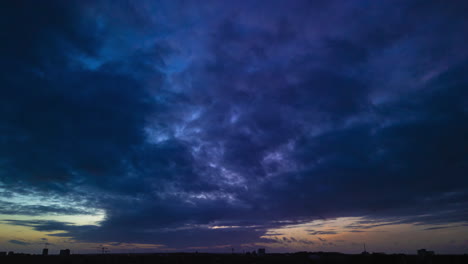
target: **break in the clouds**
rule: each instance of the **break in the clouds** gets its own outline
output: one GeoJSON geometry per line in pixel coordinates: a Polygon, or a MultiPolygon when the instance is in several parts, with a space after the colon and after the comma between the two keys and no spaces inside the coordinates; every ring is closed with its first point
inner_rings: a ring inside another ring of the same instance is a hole
{"type": "MultiPolygon", "coordinates": [[[[460,1],[167,1],[51,1],[4,1],[1,5],[0,40],[0,212],[3,224],[50,233],[48,237],[66,237],[80,242],[153,244],[171,248],[218,248],[226,245],[285,244],[319,245],[325,239],[270,238],[275,230],[320,220],[353,217],[358,220],[340,230],[306,228],[303,233],[310,236],[361,233],[370,228],[391,225],[428,226],[426,232],[452,226],[465,227],[468,220],[468,52],[465,46],[468,40],[467,4],[460,1]],[[66,220],[56,221],[57,215],[66,216],[66,220]]],[[[11,239],[10,243],[28,245],[17,239],[11,239]]]]}

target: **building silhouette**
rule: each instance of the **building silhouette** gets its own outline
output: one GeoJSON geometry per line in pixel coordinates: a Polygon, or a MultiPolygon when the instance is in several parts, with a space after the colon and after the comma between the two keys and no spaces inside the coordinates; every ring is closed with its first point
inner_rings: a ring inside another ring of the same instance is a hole
{"type": "Polygon", "coordinates": [[[429,251],[425,249],[421,249],[417,250],[418,257],[419,256],[421,256],[422,257],[435,255],[434,251],[429,251]]]}
{"type": "Polygon", "coordinates": [[[59,255],[62,256],[69,256],[70,254],[70,250],[68,249],[63,249],[65,250],[60,250],[60,251],[59,255]]]}
{"type": "Polygon", "coordinates": [[[47,256],[48,254],[48,248],[44,248],[42,251],[42,254],[43,256],[47,256]]]}
{"type": "Polygon", "coordinates": [[[265,248],[259,248],[258,251],[258,256],[263,256],[267,253],[266,252],[265,248]]]}
{"type": "Polygon", "coordinates": [[[365,255],[370,255],[369,251],[368,253],[366,249],[366,244],[364,243],[363,245],[364,251],[360,254],[365,255]]]}

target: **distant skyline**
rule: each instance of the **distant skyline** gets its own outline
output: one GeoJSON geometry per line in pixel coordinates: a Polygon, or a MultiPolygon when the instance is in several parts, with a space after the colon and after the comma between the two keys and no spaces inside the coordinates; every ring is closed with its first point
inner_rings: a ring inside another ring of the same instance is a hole
{"type": "Polygon", "coordinates": [[[265,247],[268,252],[323,251],[361,253],[365,242],[369,252],[412,253],[421,248],[449,254],[468,254],[468,32],[468,1],[404,0],[297,0],[219,1],[215,0],[59,1],[14,0],[0,2],[0,250],[40,254],[46,243],[53,254],[67,247],[75,253],[95,253],[102,244],[112,252],[213,252],[250,251],[265,247]]]}

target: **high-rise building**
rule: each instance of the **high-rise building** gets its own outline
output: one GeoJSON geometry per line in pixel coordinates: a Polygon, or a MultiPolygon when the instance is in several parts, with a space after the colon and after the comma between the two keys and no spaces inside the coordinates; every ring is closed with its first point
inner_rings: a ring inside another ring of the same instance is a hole
{"type": "Polygon", "coordinates": [[[265,255],[266,253],[266,252],[265,248],[259,248],[258,251],[258,255],[261,256],[265,255]]]}
{"type": "Polygon", "coordinates": [[[70,250],[68,249],[63,249],[65,250],[60,250],[60,251],[59,255],[64,256],[69,256],[70,254],[70,250]]]}
{"type": "Polygon", "coordinates": [[[42,251],[42,254],[43,256],[47,256],[48,254],[48,248],[44,248],[42,251]]]}

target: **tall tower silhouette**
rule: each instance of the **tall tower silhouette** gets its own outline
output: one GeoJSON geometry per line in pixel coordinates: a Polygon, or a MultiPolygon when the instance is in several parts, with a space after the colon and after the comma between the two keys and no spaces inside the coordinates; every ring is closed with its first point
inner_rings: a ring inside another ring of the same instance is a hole
{"type": "Polygon", "coordinates": [[[44,247],[42,251],[42,256],[47,256],[48,254],[48,248],[47,247],[48,243],[44,243],[44,247]]]}

